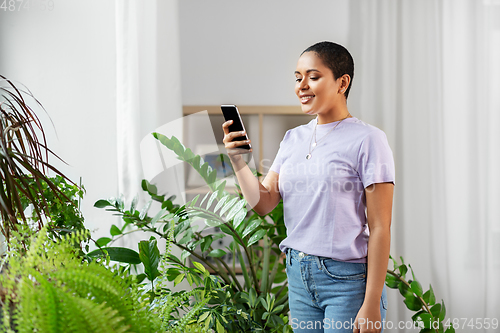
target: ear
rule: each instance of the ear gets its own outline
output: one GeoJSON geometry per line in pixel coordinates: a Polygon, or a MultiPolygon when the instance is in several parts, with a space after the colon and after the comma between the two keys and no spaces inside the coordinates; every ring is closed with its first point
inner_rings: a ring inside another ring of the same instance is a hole
{"type": "Polygon", "coordinates": [[[344,74],[343,76],[339,78],[340,82],[338,94],[344,94],[349,86],[351,79],[349,75],[348,74],[344,74]]]}

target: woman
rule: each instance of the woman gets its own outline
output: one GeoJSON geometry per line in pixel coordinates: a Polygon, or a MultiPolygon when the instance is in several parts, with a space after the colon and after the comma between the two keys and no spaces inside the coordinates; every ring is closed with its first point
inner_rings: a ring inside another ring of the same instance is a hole
{"type": "Polygon", "coordinates": [[[289,290],[290,323],[295,332],[382,332],[386,311],[385,278],[390,246],[390,229],[395,176],[393,156],[384,132],[350,115],[346,104],[354,73],[354,65],[351,55],[343,46],[329,42],[320,42],[306,49],[297,62],[295,92],[305,113],[317,116],[310,122],[287,131],[274,161],[261,184],[243,160],[241,154],[247,152],[237,147],[249,142],[232,140],[243,133],[228,132],[230,121],[223,124],[224,136],[223,140],[245,198],[257,213],[264,215],[272,211],[283,197],[285,223],[287,228],[287,236],[279,246],[286,255],[289,290]]]}

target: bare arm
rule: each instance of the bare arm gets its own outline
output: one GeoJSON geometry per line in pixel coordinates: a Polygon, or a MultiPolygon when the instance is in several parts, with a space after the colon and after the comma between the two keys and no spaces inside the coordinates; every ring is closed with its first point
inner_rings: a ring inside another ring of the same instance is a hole
{"type": "Polygon", "coordinates": [[[258,178],[254,176],[252,172],[240,154],[248,153],[252,151],[237,147],[250,143],[243,141],[233,141],[234,138],[242,135],[242,133],[236,132],[229,132],[228,127],[232,121],[223,122],[224,137],[223,142],[227,151],[244,197],[253,210],[260,215],[265,215],[272,211],[277,205],[281,199],[278,187],[279,174],[273,171],[269,172],[262,183],[259,182],[258,178]]]}
{"type": "Polygon", "coordinates": [[[366,196],[367,216],[367,220],[370,233],[368,246],[367,265],[368,268],[365,298],[362,306],[357,316],[357,321],[361,318],[365,319],[360,321],[358,327],[360,331],[355,329],[354,332],[381,332],[372,326],[367,327],[366,322],[372,322],[381,321],[380,308],[380,301],[385,280],[390,250],[390,232],[394,185],[391,183],[379,183],[368,186],[365,190],[366,196]]]}

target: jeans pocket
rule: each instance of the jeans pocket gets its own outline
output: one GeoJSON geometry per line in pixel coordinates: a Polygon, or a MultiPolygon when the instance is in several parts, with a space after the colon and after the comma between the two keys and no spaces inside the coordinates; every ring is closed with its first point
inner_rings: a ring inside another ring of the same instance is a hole
{"type": "Polygon", "coordinates": [[[381,298],[381,305],[383,308],[383,309],[387,310],[388,306],[387,296],[386,291],[386,287],[384,286],[381,298]]]}
{"type": "Polygon", "coordinates": [[[328,276],[332,278],[337,280],[350,281],[357,281],[366,280],[366,263],[351,263],[338,261],[331,259],[322,259],[321,261],[322,271],[328,276]]]}
{"type": "Polygon", "coordinates": [[[381,298],[381,304],[383,308],[383,309],[387,310],[387,300],[385,298],[381,298]]]}
{"type": "Polygon", "coordinates": [[[291,254],[288,248],[285,252],[285,271],[288,275],[289,267],[291,264],[291,254]]]}

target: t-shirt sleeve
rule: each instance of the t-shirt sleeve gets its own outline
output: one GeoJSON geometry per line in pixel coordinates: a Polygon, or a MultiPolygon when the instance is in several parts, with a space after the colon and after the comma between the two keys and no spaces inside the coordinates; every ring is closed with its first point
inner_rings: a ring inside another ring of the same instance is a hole
{"type": "Polygon", "coordinates": [[[273,171],[279,174],[280,173],[280,169],[283,162],[284,152],[286,144],[289,138],[290,133],[290,129],[285,133],[284,137],[280,143],[280,146],[275,158],[270,168],[269,167],[269,171],[273,171]]]}
{"type": "Polygon", "coordinates": [[[362,141],[358,155],[358,160],[357,171],[364,187],[365,188],[375,183],[392,182],[395,186],[395,168],[393,155],[386,136],[384,132],[380,130],[376,130],[369,133],[362,141]]]}

